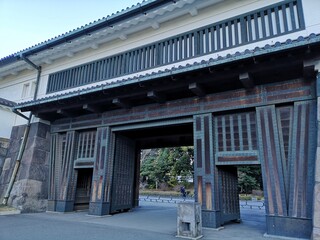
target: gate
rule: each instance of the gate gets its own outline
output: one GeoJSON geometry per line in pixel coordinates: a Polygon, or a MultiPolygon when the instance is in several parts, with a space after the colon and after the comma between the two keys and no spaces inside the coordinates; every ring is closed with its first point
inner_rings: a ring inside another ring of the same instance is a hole
{"type": "Polygon", "coordinates": [[[232,220],[239,220],[240,218],[239,196],[238,193],[238,182],[237,167],[231,166],[224,166],[218,168],[220,185],[220,198],[222,210],[221,218],[222,216],[221,223],[225,223],[232,220]]]}
{"type": "Polygon", "coordinates": [[[113,181],[112,190],[111,213],[128,210],[134,207],[134,188],[135,166],[135,142],[129,138],[119,135],[116,138],[115,153],[114,164],[113,181]]]}
{"type": "Polygon", "coordinates": [[[88,209],[89,207],[90,198],[91,190],[92,174],[93,170],[91,169],[79,169],[78,171],[78,175],[75,200],[74,206],[74,210],[77,210],[88,209]]]}

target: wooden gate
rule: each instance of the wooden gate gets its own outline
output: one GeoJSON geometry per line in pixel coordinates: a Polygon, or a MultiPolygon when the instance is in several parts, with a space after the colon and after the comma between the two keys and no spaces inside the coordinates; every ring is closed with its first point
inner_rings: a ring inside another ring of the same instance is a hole
{"type": "Polygon", "coordinates": [[[232,220],[239,220],[240,218],[239,196],[238,193],[238,182],[237,167],[233,166],[224,166],[218,168],[219,175],[220,189],[220,197],[222,212],[221,216],[222,218],[220,222],[225,223],[232,220]]]}
{"type": "Polygon", "coordinates": [[[117,135],[116,140],[115,150],[114,167],[112,186],[111,207],[111,213],[128,210],[134,207],[134,187],[135,165],[135,142],[130,139],[120,135],[117,135]]]}
{"type": "Polygon", "coordinates": [[[79,169],[78,172],[77,184],[76,191],[75,201],[74,206],[74,210],[78,210],[87,209],[89,208],[90,196],[91,192],[92,174],[93,170],[91,169],[79,169]]]}

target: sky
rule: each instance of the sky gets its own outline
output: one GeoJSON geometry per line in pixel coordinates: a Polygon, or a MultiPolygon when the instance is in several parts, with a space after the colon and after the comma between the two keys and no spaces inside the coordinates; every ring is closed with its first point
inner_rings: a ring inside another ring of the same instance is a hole
{"type": "Polygon", "coordinates": [[[0,59],[9,55],[15,53],[49,39],[84,25],[131,6],[142,1],[136,0],[0,0],[0,59]]]}

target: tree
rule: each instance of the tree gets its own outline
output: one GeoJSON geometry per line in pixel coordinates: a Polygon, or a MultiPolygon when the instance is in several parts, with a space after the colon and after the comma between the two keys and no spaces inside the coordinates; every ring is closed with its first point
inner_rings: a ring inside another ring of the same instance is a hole
{"type": "Polygon", "coordinates": [[[257,166],[244,166],[238,168],[238,184],[241,192],[248,194],[246,193],[251,193],[252,190],[257,189],[262,190],[263,186],[262,183],[261,168],[257,166]]]}
{"type": "Polygon", "coordinates": [[[159,184],[164,183],[168,184],[171,188],[178,184],[177,183],[178,175],[185,179],[192,176],[193,170],[193,147],[178,147],[176,148],[169,148],[157,149],[155,154],[149,154],[146,158],[141,164],[140,176],[141,176],[143,182],[147,182],[149,188],[158,188],[159,184]]]}

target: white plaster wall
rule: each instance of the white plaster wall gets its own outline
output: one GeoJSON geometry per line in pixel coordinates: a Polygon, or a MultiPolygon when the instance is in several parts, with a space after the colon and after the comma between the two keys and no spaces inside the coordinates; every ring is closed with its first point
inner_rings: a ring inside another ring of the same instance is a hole
{"type": "MultiPolygon", "coordinates": [[[[193,17],[189,14],[161,24],[159,29],[149,28],[141,32],[129,35],[126,40],[122,40],[118,39],[111,42],[100,45],[98,49],[89,48],[70,57],[65,57],[55,61],[50,64],[43,64],[40,84],[38,98],[45,97],[48,78],[49,74],[82,64],[109,56],[172,36],[219,21],[279,2],[282,0],[227,0],[210,7],[200,10],[197,15],[193,17]]],[[[311,33],[320,33],[320,14],[317,12],[320,7],[320,0],[302,0],[304,11],[306,30],[283,36],[223,51],[205,56],[197,59],[193,59],[178,63],[130,75],[129,77],[176,66],[183,65],[204,59],[215,58],[219,56],[223,56],[247,49],[253,49],[258,46],[262,47],[268,44],[272,44],[278,41],[282,42],[288,39],[295,39],[300,36],[307,36],[311,33]]],[[[31,97],[27,98],[21,98],[23,84],[30,82],[35,81],[37,73],[35,70],[26,70],[16,76],[11,75],[0,82],[0,96],[13,101],[22,102],[33,99],[31,97]]],[[[67,92],[107,82],[111,82],[124,78],[121,77],[100,82],[60,92],[67,92]]],[[[48,95],[55,95],[56,93],[48,95]]]]}
{"type": "MultiPolygon", "coordinates": [[[[36,79],[36,71],[25,71],[16,76],[11,76],[0,81],[0,98],[2,98],[15,102],[27,101],[32,99],[31,94],[31,88],[32,84],[36,79]],[[24,84],[29,84],[29,91],[27,92],[25,97],[22,97],[23,88],[24,84]]],[[[22,125],[28,123],[25,119],[11,112],[9,109],[0,107],[0,137],[10,138],[11,132],[13,126],[22,125]]],[[[30,113],[22,113],[27,116],[30,113]]]]}
{"type": "MultiPolygon", "coordinates": [[[[119,39],[102,45],[97,49],[88,49],[76,54],[72,58],[66,57],[50,65],[46,65],[43,72],[39,93],[39,98],[44,97],[45,95],[48,77],[50,73],[55,72],[109,56],[122,52],[175,35],[216,22],[260,8],[279,2],[281,0],[227,0],[199,11],[199,15],[191,17],[189,13],[172,21],[162,23],[159,29],[155,30],[151,28],[139,33],[129,35],[127,40],[122,40],[119,39]]],[[[178,63],[130,75],[129,77],[176,66],[183,65],[204,59],[216,58],[219,56],[223,56],[247,49],[253,49],[256,47],[262,47],[268,44],[273,44],[278,41],[283,42],[289,39],[295,39],[301,36],[307,36],[311,33],[320,33],[320,14],[317,14],[317,9],[320,9],[320,1],[316,0],[303,0],[303,8],[305,13],[305,18],[306,30],[251,44],[208,55],[197,59],[193,59],[178,63]]],[[[61,91],[61,93],[68,92],[100,84],[104,82],[111,82],[124,78],[121,77],[87,85],[82,87],[61,91]]],[[[55,93],[49,95],[55,95],[55,93]]]]}
{"type": "Polygon", "coordinates": [[[5,138],[9,139],[11,134],[12,127],[15,121],[16,115],[12,113],[6,109],[4,109],[0,107],[0,138],[5,138]]]}

